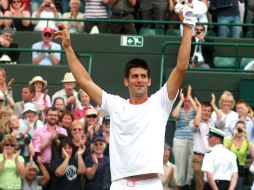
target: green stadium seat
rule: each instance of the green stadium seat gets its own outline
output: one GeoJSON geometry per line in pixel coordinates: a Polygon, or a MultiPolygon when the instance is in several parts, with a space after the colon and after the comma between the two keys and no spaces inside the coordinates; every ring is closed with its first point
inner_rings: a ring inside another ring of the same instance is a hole
{"type": "Polygon", "coordinates": [[[168,35],[171,36],[169,35],[174,36],[180,36],[181,35],[180,30],[181,29],[167,29],[166,34],[167,35],[168,35]]]}
{"type": "Polygon", "coordinates": [[[244,68],[249,62],[254,61],[254,58],[244,57],[242,57],[240,63],[240,69],[244,69],[244,68]]]}
{"type": "Polygon", "coordinates": [[[206,36],[207,37],[216,37],[217,36],[215,32],[212,30],[208,30],[206,36]]]}
{"type": "Polygon", "coordinates": [[[141,28],[139,32],[139,35],[164,35],[164,30],[160,28],[141,28]]]}
{"type": "Polygon", "coordinates": [[[222,57],[216,56],[214,59],[214,66],[218,68],[235,68],[236,66],[236,58],[234,57],[222,57]]]}

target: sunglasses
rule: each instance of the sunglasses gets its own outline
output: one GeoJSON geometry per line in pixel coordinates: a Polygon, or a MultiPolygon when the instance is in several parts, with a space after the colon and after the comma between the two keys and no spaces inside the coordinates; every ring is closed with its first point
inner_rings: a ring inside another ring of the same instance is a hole
{"type": "Polygon", "coordinates": [[[97,118],[97,115],[93,114],[89,115],[85,116],[88,118],[97,118]]]}
{"type": "Polygon", "coordinates": [[[205,30],[203,29],[195,29],[195,31],[199,32],[203,32],[205,30]]]}
{"type": "Polygon", "coordinates": [[[20,3],[22,1],[12,1],[13,5],[15,3],[20,3]]]}
{"type": "Polygon", "coordinates": [[[13,144],[4,144],[4,146],[11,147],[15,147],[15,145],[13,144]]]}
{"type": "Polygon", "coordinates": [[[44,37],[51,37],[53,35],[51,33],[47,32],[45,34],[44,32],[44,37]]]}
{"type": "Polygon", "coordinates": [[[80,128],[73,128],[73,131],[82,131],[82,129],[80,128]]]}

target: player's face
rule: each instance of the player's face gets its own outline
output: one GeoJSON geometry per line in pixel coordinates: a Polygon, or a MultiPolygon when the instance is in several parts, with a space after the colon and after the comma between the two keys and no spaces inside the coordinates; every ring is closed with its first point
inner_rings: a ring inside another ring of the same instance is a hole
{"type": "Polygon", "coordinates": [[[141,98],[145,96],[147,96],[148,88],[151,84],[151,78],[148,77],[148,75],[147,70],[146,70],[142,68],[131,68],[130,71],[129,77],[124,79],[124,84],[129,88],[129,92],[131,97],[141,98]]]}

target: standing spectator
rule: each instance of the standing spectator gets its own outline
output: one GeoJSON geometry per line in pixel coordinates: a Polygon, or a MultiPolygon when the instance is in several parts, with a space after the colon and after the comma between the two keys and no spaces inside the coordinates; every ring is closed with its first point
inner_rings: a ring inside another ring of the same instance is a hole
{"type": "Polygon", "coordinates": [[[240,38],[242,30],[241,26],[227,25],[230,24],[242,24],[240,17],[239,6],[238,1],[243,2],[243,0],[211,0],[210,3],[210,10],[211,8],[213,10],[213,14],[216,15],[217,19],[217,22],[221,24],[221,25],[218,26],[218,31],[219,37],[227,38],[228,37],[236,38],[240,38]]]}
{"type": "Polygon", "coordinates": [[[197,24],[195,27],[194,35],[192,39],[192,42],[196,42],[198,44],[194,45],[194,44],[192,45],[191,54],[191,64],[193,68],[197,67],[202,68],[213,68],[214,66],[213,64],[214,50],[213,46],[207,45],[202,45],[203,42],[212,42],[211,40],[207,39],[206,38],[205,30],[205,26],[200,24],[197,24]]]}
{"type": "MultiPolygon", "coordinates": [[[[111,0],[110,2],[112,6],[112,19],[125,20],[135,20],[134,15],[134,8],[136,4],[136,0],[111,0]]],[[[112,23],[111,26],[111,32],[115,34],[135,34],[136,32],[135,24],[133,23],[112,23]]]]}
{"type": "MultiPolygon", "coordinates": [[[[52,41],[52,40],[54,37],[54,30],[51,28],[47,27],[43,29],[43,30],[41,33],[42,41],[36,43],[32,45],[32,49],[35,50],[61,50],[61,46],[58,44],[52,41]]],[[[60,63],[61,53],[47,52],[41,52],[33,51],[32,56],[32,62],[33,64],[44,65],[57,65],[60,63]]]]}
{"type": "Polygon", "coordinates": [[[57,140],[59,135],[61,134],[62,135],[67,136],[67,134],[66,130],[61,127],[57,125],[58,121],[58,111],[53,106],[46,111],[46,123],[44,127],[36,129],[32,138],[33,143],[35,151],[41,158],[43,163],[47,165],[47,167],[50,162],[52,157],[51,142],[57,140]]]}
{"type": "Polygon", "coordinates": [[[54,102],[54,99],[58,97],[62,97],[64,99],[66,108],[72,111],[77,107],[81,104],[80,103],[78,99],[78,94],[76,90],[75,92],[76,82],[76,81],[71,72],[67,72],[66,74],[65,72],[64,78],[62,81],[64,89],[62,89],[53,94],[52,99],[54,102]]]}
{"type": "MultiPolygon", "coordinates": [[[[86,0],[85,8],[85,12],[84,14],[85,18],[94,19],[107,19],[108,17],[108,13],[107,8],[109,1],[110,0],[86,0]]],[[[90,33],[93,27],[96,26],[98,27],[100,33],[104,33],[108,32],[108,23],[106,22],[97,22],[93,21],[95,22],[86,22],[85,25],[85,31],[86,33],[90,33]]]]}
{"type": "Polygon", "coordinates": [[[109,167],[109,157],[104,155],[104,151],[106,146],[106,144],[102,137],[98,137],[94,138],[91,145],[91,149],[92,155],[86,157],[85,162],[87,168],[86,173],[86,177],[87,179],[85,185],[85,189],[88,190],[103,190],[103,179],[106,171],[109,167]]]}
{"type": "Polygon", "coordinates": [[[252,156],[253,158],[254,154],[254,149],[252,144],[250,140],[249,139],[246,129],[246,126],[244,121],[239,120],[236,124],[233,130],[233,134],[232,138],[226,138],[224,139],[224,143],[225,147],[232,151],[237,157],[238,163],[238,176],[239,176],[237,185],[236,189],[238,190],[242,190],[244,187],[247,170],[245,167],[246,157],[247,159],[248,151],[252,156]]]}
{"type": "MultiPolygon", "coordinates": [[[[80,12],[79,11],[81,2],[79,1],[81,0],[70,0],[69,4],[70,8],[70,12],[67,12],[63,14],[63,18],[70,19],[82,19],[84,18],[84,14],[80,12]]],[[[72,33],[82,33],[84,29],[84,22],[80,21],[81,22],[69,21],[64,21],[64,25],[67,26],[71,34],[72,33]]]]}
{"type": "Polygon", "coordinates": [[[81,177],[86,171],[86,167],[83,160],[82,155],[85,150],[83,147],[83,149],[79,148],[76,155],[74,155],[73,148],[73,144],[70,138],[69,137],[65,137],[61,142],[59,146],[57,151],[59,155],[54,159],[52,161],[50,166],[50,170],[52,174],[52,177],[50,185],[49,190],[54,190],[58,189],[65,190],[82,190],[82,184],[81,177]]]}
{"type": "Polygon", "coordinates": [[[209,146],[212,147],[210,152],[205,154],[204,160],[202,166],[202,171],[205,172],[206,176],[207,184],[206,182],[204,190],[216,190],[214,189],[223,190],[231,190],[235,189],[236,183],[237,183],[238,173],[236,158],[236,156],[230,151],[225,148],[222,143],[223,143],[223,139],[225,135],[223,131],[219,129],[214,128],[210,128],[209,135],[208,133],[208,138],[209,146]]]}
{"type": "Polygon", "coordinates": [[[0,154],[0,189],[4,189],[5,190],[9,189],[16,190],[20,190],[21,188],[21,181],[24,177],[25,171],[24,159],[23,157],[19,155],[20,151],[17,151],[18,145],[17,140],[16,142],[16,137],[9,134],[8,134],[4,136],[4,138],[1,143],[1,147],[3,148],[3,153],[0,154]]]}
{"type": "Polygon", "coordinates": [[[175,190],[176,188],[176,183],[177,169],[175,165],[170,162],[169,163],[169,159],[171,155],[171,148],[166,142],[164,148],[163,164],[164,170],[164,174],[161,178],[163,186],[163,190],[175,190]]]}
{"type": "Polygon", "coordinates": [[[232,137],[233,133],[233,130],[237,122],[240,120],[245,122],[247,134],[249,138],[249,139],[253,144],[254,142],[254,131],[253,124],[254,126],[252,119],[248,114],[249,110],[249,106],[247,102],[243,100],[238,100],[236,104],[236,111],[238,114],[238,118],[230,123],[229,130],[229,131],[232,137]]]}
{"type": "MultiPolygon", "coordinates": [[[[55,19],[60,18],[63,16],[59,13],[58,13],[56,8],[53,2],[53,0],[43,0],[43,1],[38,9],[32,15],[33,18],[57,18],[55,19]]],[[[58,23],[57,21],[53,20],[47,21],[49,20],[32,20],[32,24],[34,24],[35,25],[34,30],[37,31],[41,31],[45,29],[47,27],[51,28],[56,31],[58,31],[57,23],[58,23]]]]}
{"type": "Polygon", "coordinates": [[[15,105],[15,103],[12,97],[12,90],[14,81],[13,77],[8,83],[7,85],[6,82],[6,72],[4,68],[2,67],[0,67],[0,95],[1,99],[3,102],[3,106],[8,106],[13,109],[14,109],[15,105]]]}
{"type": "Polygon", "coordinates": [[[190,185],[193,177],[193,172],[191,162],[192,164],[193,146],[193,137],[192,132],[189,125],[190,121],[194,118],[197,107],[193,99],[193,95],[191,86],[189,84],[188,88],[180,89],[180,99],[177,105],[173,111],[172,115],[176,120],[176,129],[173,141],[173,151],[175,160],[175,164],[177,168],[177,173],[176,184],[178,189],[183,188],[190,185]]]}
{"type": "MultiPolygon", "coordinates": [[[[4,16],[9,17],[15,17],[19,18],[23,17],[26,18],[30,18],[30,12],[26,10],[24,10],[23,4],[21,0],[11,0],[10,3],[10,10],[6,11],[4,14],[4,16]]],[[[32,30],[31,25],[31,21],[27,19],[17,19],[13,18],[15,19],[5,19],[4,21],[4,25],[12,28],[17,31],[21,31],[32,30]]]]}
{"type": "Polygon", "coordinates": [[[85,92],[81,89],[79,90],[79,94],[81,105],[79,107],[75,108],[73,115],[74,113],[74,119],[78,120],[85,117],[86,113],[86,112],[88,109],[92,109],[93,107],[90,103],[90,98],[86,92],[85,92]]]}
{"type": "MultiPolygon", "coordinates": [[[[12,28],[8,27],[6,27],[1,31],[0,38],[0,48],[19,48],[19,46],[17,43],[13,43],[13,39],[14,39],[15,32],[12,28]]],[[[19,57],[20,53],[19,51],[15,51],[1,50],[0,55],[0,63],[16,64],[19,57]]]]}
{"type": "MultiPolygon", "coordinates": [[[[215,123],[212,121],[211,116],[213,109],[213,105],[214,101],[212,101],[213,103],[212,104],[208,102],[204,102],[200,104],[196,97],[195,99],[196,103],[197,103],[198,107],[195,118],[190,122],[190,126],[193,133],[193,152],[192,165],[194,173],[196,184],[196,190],[203,190],[204,186],[204,174],[201,170],[201,168],[204,156],[207,151],[208,153],[209,147],[207,137],[207,135],[209,131],[209,127],[214,127],[215,123]]],[[[221,119],[220,115],[217,119],[221,119]]]]}
{"type": "MultiPolygon", "coordinates": [[[[230,134],[229,129],[231,122],[236,120],[238,119],[238,115],[233,109],[235,105],[235,101],[234,97],[232,93],[228,91],[224,91],[220,97],[218,104],[219,104],[220,111],[222,115],[222,119],[226,122],[225,123],[224,131],[228,137],[230,134]]],[[[217,117],[215,112],[214,110],[211,117],[213,121],[216,121],[217,117]]]]}
{"type": "MultiPolygon", "coordinates": [[[[142,20],[151,20],[162,21],[166,20],[166,16],[168,11],[168,1],[166,0],[140,0],[140,8],[142,20]]],[[[160,28],[164,29],[165,28],[165,24],[156,24],[156,28],[160,28]]],[[[148,24],[143,24],[143,27],[147,28],[151,28],[152,26],[151,24],[147,23],[148,24]]]]}

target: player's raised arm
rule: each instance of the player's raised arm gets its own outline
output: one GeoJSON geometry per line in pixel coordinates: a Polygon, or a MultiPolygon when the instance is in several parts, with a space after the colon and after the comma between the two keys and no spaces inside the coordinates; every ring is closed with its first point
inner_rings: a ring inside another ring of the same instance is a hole
{"type": "Polygon", "coordinates": [[[180,20],[183,25],[183,34],[178,54],[177,60],[177,64],[176,66],[171,73],[167,81],[168,96],[170,100],[174,99],[181,85],[183,79],[188,68],[190,57],[191,46],[192,32],[192,28],[195,24],[195,20],[192,16],[192,11],[190,7],[185,6],[179,14],[179,16],[180,20]]]}
{"type": "Polygon", "coordinates": [[[101,105],[102,101],[102,90],[98,85],[94,83],[91,77],[87,71],[77,58],[73,50],[71,45],[70,34],[67,27],[62,24],[61,22],[60,26],[63,30],[56,32],[56,39],[61,39],[62,41],[62,45],[65,51],[68,63],[68,65],[77,83],[93,100],[97,105],[101,105]]]}

